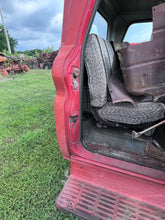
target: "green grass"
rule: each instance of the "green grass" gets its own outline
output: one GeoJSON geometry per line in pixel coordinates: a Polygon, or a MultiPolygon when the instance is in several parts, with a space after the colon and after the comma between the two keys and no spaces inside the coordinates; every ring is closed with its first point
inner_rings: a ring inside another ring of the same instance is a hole
{"type": "Polygon", "coordinates": [[[54,106],[55,90],[50,70],[34,70],[22,75],[17,75],[8,80],[3,80],[0,76],[0,162],[0,219],[10,220],[21,219],[76,219],[71,215],[58,211],[55,206],[55,201],[66,179],[67,179],[66,174],[69,170],[69,162],[63,159],[58,144],[55,127],[54,112],[54,106]]]}

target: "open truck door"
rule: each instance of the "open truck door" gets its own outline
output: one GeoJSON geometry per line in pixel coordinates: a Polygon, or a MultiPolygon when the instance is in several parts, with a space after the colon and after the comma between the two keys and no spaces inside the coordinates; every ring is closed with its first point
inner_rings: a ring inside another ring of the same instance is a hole
{"type": "Polygon", "coordinates": [[[159,4],[158,0],[143,1],[139,0],[85,0],[81,1],[73,0],[65,0],[61,46],[52,69],[52,74],[56,89],[55,108],[55,116],[57,135],[60,148],[64,158],[70,160],[71,168],[70,176],[56,201],[56,206],[60,209],[86,219],[126,219],[161,220],[165,219],[165,101],[165,3],[159,4]],[[130,24],[140,22],[153,22],[153,28],[151,40],[140,44],[131,44],[122,41],[130,24]],[[101,30],[92,22],[98,19],[100,15],[107,25],[105,25],[100,21],[101,30]],[[106,32],[102,28],[106,27],[106,32]]]}

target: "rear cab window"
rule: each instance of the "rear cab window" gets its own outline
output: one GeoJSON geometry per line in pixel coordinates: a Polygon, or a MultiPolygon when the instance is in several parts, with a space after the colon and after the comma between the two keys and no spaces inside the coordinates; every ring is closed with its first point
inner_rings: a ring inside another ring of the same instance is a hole
{"type": "Polygon", "coordinates": [[[125,42],[134,43],[139,43],[143,42],[150,41],[152,36],[153,23],[151,22],[147,22],[143,23],[135,23],[129,26],[129,27],[126,33],[123,41],[125,42]]]}

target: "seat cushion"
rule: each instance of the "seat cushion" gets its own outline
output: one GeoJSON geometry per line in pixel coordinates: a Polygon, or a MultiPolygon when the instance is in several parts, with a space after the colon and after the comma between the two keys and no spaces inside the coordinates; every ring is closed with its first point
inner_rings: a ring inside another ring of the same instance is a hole
{"type": "Polygon", "coordinates": [[[137,106],[134,106],[130,103],[118,103],[114,104],[109,102],[102,107],[102,108],[97,110],[98,115],[103,121],[108,122],[112,122],[125,124],[136,125],[142,124],[149,123],[156,121],[163,118],[164,117],[165,109],[165,105],[162,103],[158,103],[148,102],[138,103],[137,106]]]}

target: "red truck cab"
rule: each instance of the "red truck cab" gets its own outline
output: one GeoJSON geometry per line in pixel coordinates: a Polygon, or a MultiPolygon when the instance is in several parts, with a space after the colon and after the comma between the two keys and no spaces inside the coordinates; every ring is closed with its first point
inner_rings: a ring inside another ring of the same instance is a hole
{"type": "Polygon", "coordinates": [[[56,128],[59,145],[64,158],[70,161],[71,167],[70,176],[56,201],[56,206],[60,209],[86,219],[126,219],[161,220],[165,219],[165,123],[164,119],[165,113],[165,30],[165,4],[160,5],[158,0],[143,1],[139,0],[85,0],[81,1],[73,0],[65,0],[61,46],[52,68],[52,74],[56,89],[55,108],[55,114],[56,128]],[[153,28],[151,40],[143,43],[131,45],[123,40],[128,28],[132,23],[153,22],[153,28]],[[93,24],[98,13],[106,22],[106,26],[100,22],[100,30],[93,24]],[[106,32],[101,28],[106,27],[106,32]],[[95,29],[95,35],[91,32],[95,29]]]}

